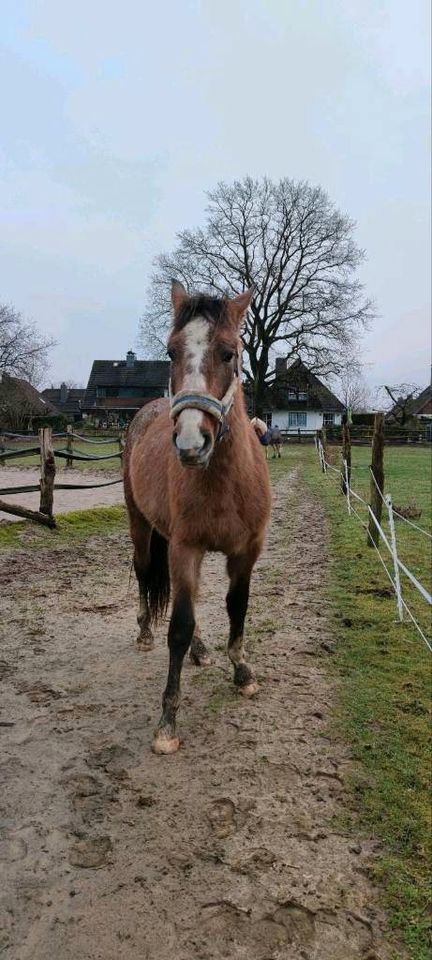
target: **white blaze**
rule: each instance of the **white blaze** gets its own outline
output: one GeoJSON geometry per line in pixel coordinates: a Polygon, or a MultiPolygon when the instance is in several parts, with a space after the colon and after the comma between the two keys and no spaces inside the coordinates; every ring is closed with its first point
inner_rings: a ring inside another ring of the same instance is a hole
{"type": "MultiPolygon", "coordinates": [[[[201,392],[206,391],[207,387],[203,373],[203,363],[209,340],[209,327],[207,322],[200,317],[189,322],[184,329],[185,335],[185,366],[186,372],[181,389],[193,392],[201,392]]],[[[203,442],[203,436],[200,428],[202,424],[203,415],[200,410],[182,410],[177,421],[177,447],[183,450],[202,447],[203,442]]]]}

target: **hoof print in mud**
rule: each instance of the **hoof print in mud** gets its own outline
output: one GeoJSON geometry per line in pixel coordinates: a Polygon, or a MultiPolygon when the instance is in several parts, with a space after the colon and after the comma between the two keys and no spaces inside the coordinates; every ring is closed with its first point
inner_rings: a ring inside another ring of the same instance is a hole
{"type": "Polygon", "coordinates": [[[214,801],[208,811],[208,817],[214,834],[220,839],[225,838],[235,833],[240,826],[245,822],[245,816],[236,807],[233,801],[229,798],[221,798],[214,801]]]}
{"type": "Polygon", "coordinates": [[[69,863],[73,866],[84,868],[96,868],[101,867],[110,862],[110,855],[112,851],[112,843],[110,837],[106,835],[100,837],[84,839],[77,842],[72,846],[69,852],[69,863]]]}

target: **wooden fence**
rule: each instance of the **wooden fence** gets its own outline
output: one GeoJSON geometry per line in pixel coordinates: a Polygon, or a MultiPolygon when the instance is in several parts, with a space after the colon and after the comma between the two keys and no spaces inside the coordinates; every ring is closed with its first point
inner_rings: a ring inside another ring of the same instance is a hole
{"type": "Polygon", "coordinates": [[[69,427],[66,434],[57,434],[55,438],[66,438],[66,448],[54,448],[52,428],[48,427],[40,428],[38,435],[29,437],[16,434],[3,434],[0,438],[0,464],[9,460],[39,454],[40,460],[40,483],[0,488],[0,496],[31,492],[40,492],[39,510],[33,510],[0,499],[0,510],[15,516],[35,521],[51,528],[57,526],[54,514],[54,493],[56,489],[67,490],[92,489],[109,486],[122,482],[122,478],[107,482],[87,484],[56,484],[56,457],[65,460],[67,468],[72,468],[75,460],[90,462],[123,458],[124,438],[122,434],[117,438],[92,439],[76,434],[69,427]],[[74,450],[74,438],[81,443],[118,443],[119,451],[105,455],[93,455],[74,450]],[[38,441],[33,445],[19,448],[7,447],[4,442],[8,439],[38,441]]]}

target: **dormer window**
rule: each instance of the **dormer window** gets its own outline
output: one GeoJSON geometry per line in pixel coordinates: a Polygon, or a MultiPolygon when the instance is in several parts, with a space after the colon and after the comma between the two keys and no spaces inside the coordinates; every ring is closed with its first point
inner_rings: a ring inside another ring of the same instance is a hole
{"type": "Polygon", "coordinates": [[[288,399],[295,401],[307,401],[308,397],[308,392],[305,390],[288,388],[288,399]]]}

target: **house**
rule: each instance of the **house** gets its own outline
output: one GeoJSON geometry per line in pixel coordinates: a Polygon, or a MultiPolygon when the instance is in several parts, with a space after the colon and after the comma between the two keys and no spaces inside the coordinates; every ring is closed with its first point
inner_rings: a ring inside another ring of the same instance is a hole
{"type": "Polygon", "coordinates": [[[168,395],[169,371],[170,365],[169,361],[138,360],[134,352],[129,349],[125,360],[94,360],[82,404],[83,412],[87,415],[110,422],[129,421],[142,406],[151,400],[168,395]]]}
{"type": "Polygon", "coordinates": [[[432,421],[432,384],[429,384],[417,397],[413,398],[409,397],[400,397],[398,401],[385,416],[388,421],[394,421],[402,425],[408,425],[415,417],[427,423],[432,421]]]}
{"type": "Polygon", "coordinates": [[[0,428],[18,431],[26,430],[32,427],[32,421],[36,418],[48,418],[56,412],[52,404],[46,399],[26,380],[14,377],[4,372],[0,372],[0,428]]]}
{"type": "Polygon", "coordinates": [[[62,413],[70,423],[77,422],[82,419],[82,403],[85,393],[85,389],[81,388],[70,388],[63,382],[59,388],[50,388],[44,389],[41,393],[42,397],[53,405],[59,413],[62,413]]]}
{"type": "Polygon", "coordinates": [[[426,387],[414,402],[414,415],[420,418],[432,418],[432,384],[426,387]]]}
{"type": "Polygon", "coordinates": [[[275,375],[273,384],[268,388],[267,401],[268,407],[265,413],[265,418],[268,425],[277,424],[281,430],[291,433],[303,432],[312,433],[324,426],[340,425],[345,406],[320,379],[308,369],[299,358],[289,365],[284,358],[276,358],[275,375]]]}

